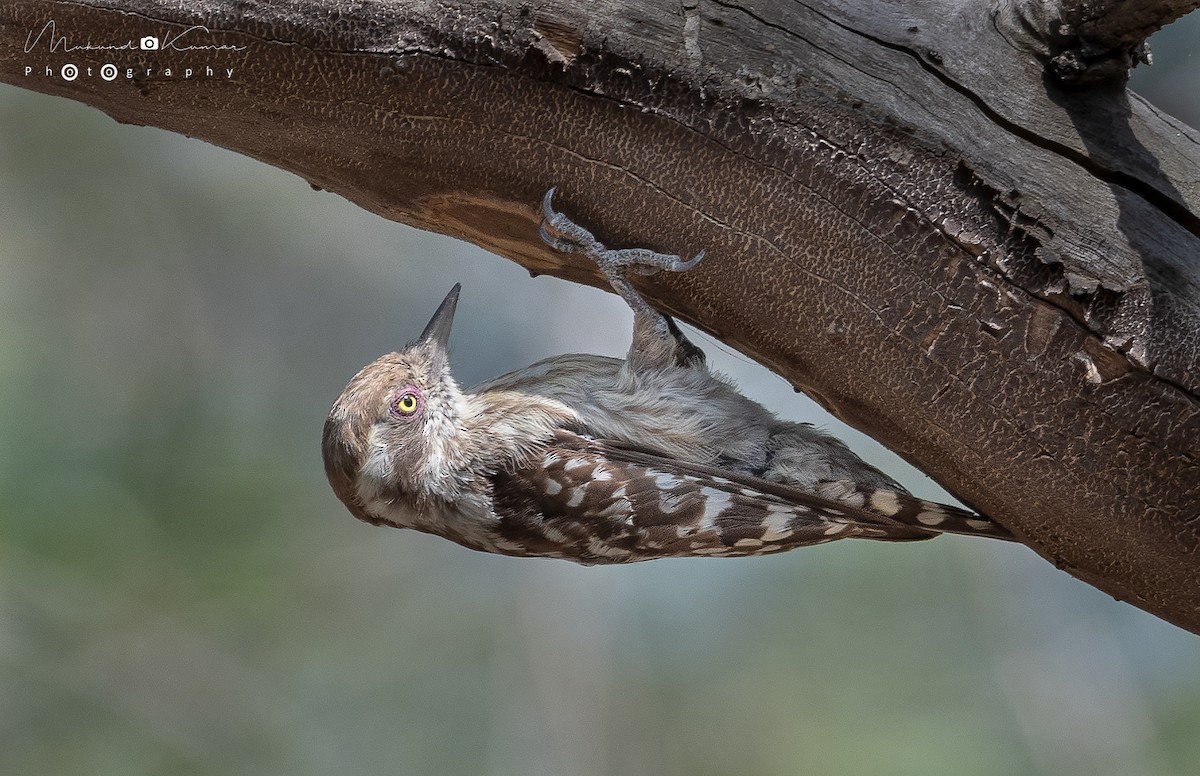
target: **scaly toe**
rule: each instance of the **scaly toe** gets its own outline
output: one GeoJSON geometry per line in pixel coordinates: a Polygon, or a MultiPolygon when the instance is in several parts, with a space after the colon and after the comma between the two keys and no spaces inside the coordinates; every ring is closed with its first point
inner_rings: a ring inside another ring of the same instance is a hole
{"type": "Polygon", "coordinates": [[[542,220],[538,229],[542,240],[558,251],[582,253],[592,259],[610,280],[629,274],[650,275],[659,271],[682,272],[692,269],[703,260],[706,252],[700,251],[693,259],[685,260],[680,255],[659,253],[646,248],[609,249],[599,242],[592,233],[552,207],[552,201],[558,187],[551,187],[542,198],[542,220]]]}

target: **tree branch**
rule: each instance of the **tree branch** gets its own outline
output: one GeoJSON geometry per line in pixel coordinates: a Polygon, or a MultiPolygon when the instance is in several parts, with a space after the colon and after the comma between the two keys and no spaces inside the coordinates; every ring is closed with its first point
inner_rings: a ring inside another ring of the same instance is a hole
{"type": "MultiPolygon", "coordinates": [[[[906,456],[970,505],[1003,522],[1039,553],[1083,580],[1200,633],[1200,217],[1200,137],[1113,84],[1068,92],[1046,77],[1043,39],[1015,5],[931,1],[860,8],[861,4],[697,1],[656,8],[628,0],[593,5],[513,0],[405,1],[384,4],[203,2],[40,0],[0,6],[4,81],[86,102],[123,121],[180,131],[284,167],[385,217],[472,240],[531,269],[599,285],[593,269],[548,251],[537,236],[536,202],[549,185],[559,185],[559,204],[613,246],[643,245],[681,255],[707,249],[709,257],[695,272],[646,280],[639,288],[650,299],[775,369],[840,416],[906,456]],[[141,50],[143,36],[158,36],[161,49],[141,50]],[[74,81],[61,77],[67,62],[81,68],[74,81]],[[118,66],[113,81],[99,77],[105,63],[118,66]]],[[[1163,2],[1163,21],[1183,6],[1163,2]]]]}
{"type": "Polygon", "coordinates": [[[1041,0],[1016,0],[1012,6],[1023,19],[1036,40],[1040,40],[1051,70],[1063,82],[1078,85],[1124,79],[1129,69],[1138,65],[1150,63],[1150,52],[1146,42],[1153,33],[1200,6],[1198,0],[1063,0],[1056,2],[1041,0]]]}

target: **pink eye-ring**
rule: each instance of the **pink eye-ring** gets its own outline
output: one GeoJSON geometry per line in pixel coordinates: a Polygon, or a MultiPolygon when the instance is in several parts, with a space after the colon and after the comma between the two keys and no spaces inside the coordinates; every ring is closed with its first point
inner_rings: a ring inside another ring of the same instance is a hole
{"type": "Polygon", "coordinates": [[[407,418],[416,415],[421,409],[423,405],[423,398],[418,388],[410,385],[402,389],[393,400],[390,406],[391,413],[396,417],[407,418]]]}

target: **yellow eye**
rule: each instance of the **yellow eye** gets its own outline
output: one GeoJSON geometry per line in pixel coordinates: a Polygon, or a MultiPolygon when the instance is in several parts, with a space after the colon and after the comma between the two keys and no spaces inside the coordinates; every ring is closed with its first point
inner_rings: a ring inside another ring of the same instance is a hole
{"type": "Polygon", "coordinates": [[[402,416],[410,416],[416,413],[420,409],[421,403],[420,398],[415,389],[410,388],[401,393],[392,403],[392,408],[395,413],[402,416]]]}

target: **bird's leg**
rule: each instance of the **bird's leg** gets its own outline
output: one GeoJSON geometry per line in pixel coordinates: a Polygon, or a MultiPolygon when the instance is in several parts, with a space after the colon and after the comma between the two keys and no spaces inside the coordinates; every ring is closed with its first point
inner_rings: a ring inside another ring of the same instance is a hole
{"type": "Polygon", "coordinates": [[[677,255],[658,253],[645,248],[610,249],[597,240],[591,232],[552,208],[552,199],[556,189],[551,187],[543,197],[540,235],[547,244],[559,251],[582,253],[594,262],[615,292],[625,300],[635,315],[634,334],[627,361],[635,368],[650,368],[671,365],[684,367],[703,366],[705,358],[703,351],[689,341],[671,318],[655,310],[633,287],[628,278],[630,274],[650,275],[660,271],[682,272],[692,269],[704,258],[704,250],[688,261],[677,255]]]}
{"type": "Polygon", "coordinates": [[[630,274],[650,275],[660,271],[682,272],[692,269],[704,258],[704,250],[688,261],[677,255],[658,253],[645,248],[609,249],[597,240],[592,233],[563,214],[552,210],[552,199],[556,189],[551,187],[545,194],[542,204],[543,217],[540,226],[541,237],[549,245],[560,251],[582,253],[592,260],[606,277],[612,287],[635,312],[648,312],[659,315],[632,286],[627,279],[630,274]]]}

